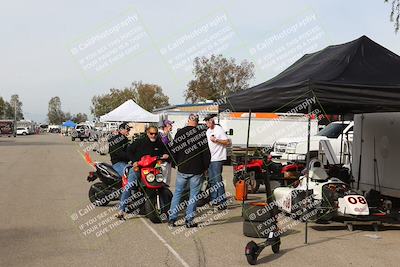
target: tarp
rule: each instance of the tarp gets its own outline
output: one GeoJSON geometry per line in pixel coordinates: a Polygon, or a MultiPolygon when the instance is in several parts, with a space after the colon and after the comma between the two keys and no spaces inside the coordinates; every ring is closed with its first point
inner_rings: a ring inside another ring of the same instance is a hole
{"type": "Polygon", "coordinates": [[[349,114],[375,112],[400,111],[400,57],[394,53],[371,40],[366,35],[345,44],[331,46],[314,53],[305,55],[284,71],[270,80],[244,91],[228,96],[225,104],[220,105],[220,110],[246,111],[250,109],[254,112],[286,112],[294,109],[298,112],[306,113],[307,109],[300,110],[296,108],[304,104],[307,99],[314,99],[313,108],[321,107],[321,113],[332,114],[349,114]]]}
{"type": "Polygon", "coordinates": [[[72,128],[76,126],[76,123],[72,122],[74,121],[69,120],[65,122],[62,124],[62,126],[67,127],[71,127],[72,128]]]}
{"type": "Polygon", "coordinates": [[[118,122],[159,122],[159,115],[152,114],[144,109],[138,105],[132,100],[128,100],[122,104],[118,107],[110,112],[100,117],[101,122],[111,121],[118,122]]]}

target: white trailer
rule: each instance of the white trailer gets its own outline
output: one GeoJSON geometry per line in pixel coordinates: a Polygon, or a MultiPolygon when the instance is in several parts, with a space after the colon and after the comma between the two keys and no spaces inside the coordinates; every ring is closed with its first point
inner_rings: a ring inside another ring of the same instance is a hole
{"type": "Polygon", "coordinates": [[[359,189],[366,191],[373,189],[380,191],[383,195],[400,198],[400,183],[398,165],[400,157],[398,153],[400,150],[400,112],[394,113],[376,113],[355,115],[354,120],[353,159],[352,171],[356,186],[359,184],[359,189]]]}
{"type": "MultiPolygon", "coordinates": [[[[272,147],[277,139],[284,138],[307,137],[308,125],[308,117],[303,114],[270,113],[269,113],[252,113],[249,141],[249,147],[272,147]]],[[[222,116],[219,121],[220,125],[225,129],[232,141],[232,146],[237,147],[246,147],[249,113],[231,113],[226,116],[222,116]]],[[[311,119],[311,134],[316,134],[318,130],[318,119],[311,119]]]]}

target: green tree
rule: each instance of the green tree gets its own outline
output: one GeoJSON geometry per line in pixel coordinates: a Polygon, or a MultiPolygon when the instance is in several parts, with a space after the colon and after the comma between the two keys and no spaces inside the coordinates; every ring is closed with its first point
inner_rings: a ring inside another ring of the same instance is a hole
{"type": "Polygon", "coordinates": [[[59,97],[57,96],[50,98],[50,100],[48,106],[48,115],[47,113],[48,120],[50,124],[54,124],[59,125],[64,121],[65,115],[62,111],[61,108],[61,101],[59,97]]]}
{"type": "Polygon", "coordinates": [[[186,101],[196,102],[202,100],[216,100],[231,94],[248,88],[249,82],[254,76],[254,64],[245,60],[238,65],[233,58],[228,59],[220,55],[217,56],[213,55],[209,58],[205,57],[198,58],[200,57],[195,58],[193,72],[195,78],[189,82],[185,94],[186,101]]]}
{"type": "Polygon", "coordinates": [[[0,119],[5,119],[5,114],[6,102],[1,96],[0,98],[0,119]]]}
{"type": "Polygon", "coordinates": [[[95,96],[92,99],[92,103],[91,112],[95,117],[99,117],[111,111],[126,101],[130,99],[134,99],[134,94],[131,90],[127,89],[127,88],[123,90],[112,88],[109,93],[103,95],[95,96]]]}
{"type": "Polygon", "coordinates": [[[102,95],[92,97],[92,103],[91,112],[95,117],[99,117],[111,111],[130,99],[134,100],[137,104],[148,111],[152,111],[153,109],[169,105],[168,100],[170,99],[165,95],[164,95],[160,86],[152,84],[145,84],[140,81],[138,82],[133,82],[130,87],[127,87],[123,89],[118,89],[112,88],[109,93],[102,95]]]}
{"type": "Polygon", "coordinates": [[[76,123],[80,123],[84,122],[88,120],[87,115],[84,113],[79,113],[75,115],[70,119],[76,123]]]}
{"type": "Polygon", "coordinates": [[[4,103],[3,111],[3,115],[2,117],[6,119],[13,120],[16,114],[16,119],[18,120],[22,120],[24,119],[24,115],[22,112],[22,103],[19,99],[19,96],[17,95],[12,95],[10,101],[11,102],[5,102],[4,99],[2,99],[4,103]],[[15,113],[15,108],[17,112],[15,113]]]}
{"type": "Polygon", "coordinates": [[[152,111],[157,108],[163,107],[169,105],[169,97],[164,94],[161,87],[157,85],[153,84],[144,84],[140,81],[141,82],[136,82],[132,83],[132,88],[134,95],[134,101],[143,108],[149,111],[152,111]]]}
{"type": "MultiPolygon", "coordinates": [[[[399,31],[400,27],[400,0],[390,0],[391,2],[392,7],[390,15],[390,19],[393,23],[394,22],[395,31],[396,33],[399,31]]],[[[385,0],[385,2],[389,2],[389,0],[385,0]]]]}
{"type": "Polygon", "coordinates": [[[64,112],[63,118],[63,122],[70,120],[72,120],[73,117],[70,112],[66,112],[65,114],[64,112]]]}
{"type": "Polygon", "coordinates": [[[14,109],[9,102],[5,102],[4,114],[4,118],[7,119],[14,119],[14,109]]]}

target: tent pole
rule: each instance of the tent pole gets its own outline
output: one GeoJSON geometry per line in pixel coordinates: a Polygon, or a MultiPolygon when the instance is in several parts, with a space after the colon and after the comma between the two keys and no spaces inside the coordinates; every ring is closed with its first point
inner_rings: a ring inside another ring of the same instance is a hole
{"type": "Polygon", "coordinates": [[[357,190],[359,190],[360,186],[361,172],[362,156],[363,142],[364,144],[363,135],[363,128],[364,114],[362,114],[361,117],[361,133],[360,135],[361,139],[360,146],[359,163],[358,169],[357,186],[357,190]]]}
{"type": "MultiPolygon", "coordinates": [[[[306,178],[306,202],[304,203],[308,203],[308,199],[309,195],[308,196],[309,180],[309,170],[310,156],[310,152],[311,126],[311,118],[312,106],[310,105],[308,105],[308,126],[307,141],[307,145],[306,164],[307,171],[306,178]]],[[[305,244],[308,244],[308,219],[306,216],[305,225],[305,244]]]]}
{"type": "Polygon", "coordinates": [[[344,116],[343,114],[341,115],[342,127],[341,139],[340,154],[340,159],[339,164],[342,165],[343,149],[343,134],[344,136],[343,132],[344,128],[343,129],[344,123],[344,116]]]}
{"type": "Polygon", "coordinates": [[[249,109],[248,116],[249,116],[248,121],[247,138],[246,145],[246,149],[245,164],[245,168],[244,168],[246,171],[247,167],[248,157],[249,141],[250,128],[251,124],[251,119],[252,113],[251,109],[249,109]]]}
{"type": "MultiPolygon", "coordinates": [[[[247,175],[247,170],[248,158],[249,140],[250,131],[251,123],[252,112],[250,108],[248,114],[248,122],[247,136],[246,147],[245,162],[244,171],[244,175],[247,175]]],[[[244,196],[242,199],[242,208],[244,205],[244,196]]]]}

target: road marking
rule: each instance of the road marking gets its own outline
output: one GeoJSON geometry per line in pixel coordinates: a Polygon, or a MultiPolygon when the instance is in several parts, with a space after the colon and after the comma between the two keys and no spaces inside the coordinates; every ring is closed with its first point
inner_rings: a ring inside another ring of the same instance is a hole
{"type": "Polygon", "coordinates": [[[171,247],[156,231],[153,227],[152,228],[144,218],[140,218],[142,221],[152,232],[167,248],[181,263],[182,265],[186,267],[190,267],[188,263],[171,247]]]}

